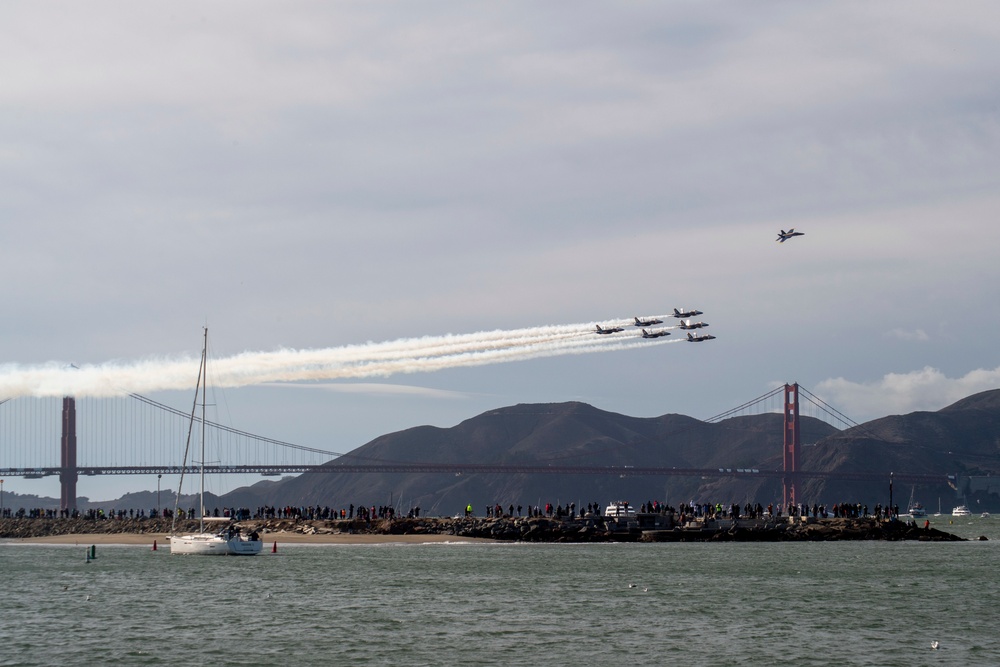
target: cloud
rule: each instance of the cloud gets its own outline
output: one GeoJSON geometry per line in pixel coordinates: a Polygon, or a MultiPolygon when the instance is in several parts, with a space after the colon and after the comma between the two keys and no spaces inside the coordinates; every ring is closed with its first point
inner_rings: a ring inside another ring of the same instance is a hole
{"type": "Polygon", "coordinates": [[[936,411],[970,395],[1000,387],[1000,367],[993,369],[977,369],[957,378],[950,378],[938,369],[927,366],[922,369],[906,373],[891,373],[874,382],[864,383],[853,382],[841,377],[824,380],[816,386],[816,394],[856,421],[864,421],[889,415],[910,413],[916,411],[936,411]]]}

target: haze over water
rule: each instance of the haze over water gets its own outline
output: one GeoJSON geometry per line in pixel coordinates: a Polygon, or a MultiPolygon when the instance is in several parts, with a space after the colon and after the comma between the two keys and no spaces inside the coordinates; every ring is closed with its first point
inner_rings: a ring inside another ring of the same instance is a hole
{"type": "Polygon", "coordinates": [[[935,524],[966,537],[986,534],[991,541],[955,543],[615,544],[590,545],[482,544],[279,546],[278,553],[248,559],[178,557],[144,547],[98,547],[97,561],[85,563],[85,546],[0,545],[0,567],[8,580],[0,633],[1,665],[200,665],[204,664],[315,665],[738,665],[950,665],[997,664],[1000,647],[992,622],[1000,584],[993,574],[1000,537],[1000,519],[971,519],[959,525],[942,516],[935,524]]]}

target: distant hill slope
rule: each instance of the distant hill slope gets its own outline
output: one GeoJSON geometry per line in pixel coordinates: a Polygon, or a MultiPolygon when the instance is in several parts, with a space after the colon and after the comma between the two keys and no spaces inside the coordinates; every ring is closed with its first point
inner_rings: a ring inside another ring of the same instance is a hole
{"type": "MultiPolygon", "coordinates": [[[[714,500],[722,490],[717,480],[683,477],[663,478],[627,475],[627,467],[730,468],[776,467],[781,465],[782,416],[774,414],[735,418],[713,424],[674,414],[653,418],[636,418],[603,411],[586,404],[573,402],[556,404],[524,404],[490,411],[449,428],[422,426],[382,436],[330,464],[334,469],[339,464],[372,463],[500,463],[514,465],[615,466],[622,469],[622,475],[478,474],[346,474],[307,474],[277,483],[270,491],[279,491],[282,502],[295,505],[398,505],[405,509],[416,506],[431,514],[452,515],[471,503],[480,514],[487,504],[515,505],[607,503],[610,499],[626,499],[636,504],[655,499],[676,504],[710,494],[714,500]]],[[[812,440],[836,433],[836,429],[818,420],[802,417],[802,428],[812,440]]],[[[780,495],[780,482],[756,480],[740,495],[766,493],[768,501],[780,495]]],[[[238,498],[250,502],[255,487],[250,487],[238,498]]]]}
{"type": "MultiPolygon", "coordinates": [[[[750,476],[662,477],[627,475],[627,467],[735,468],[782,469],[782,415],[774,414],[736,417],[711,424],[678,414],[642,419],[604,411],[582,403],[525,404],[488,411],[450,428],[422,426],[384,435],[330,463],[330,467],[358,462],[483,463],[578,466],[615,466],[623,469],[620,475],[464,474],[305,474],[238,489],[218,499],[220,505],[254,507],[263,505],[332,506],[392,504],[404,510],[417,505],[430,515],[453,515],[470,503],[481,514],[487,504],[520,505],[577,503],[578,507],[623,498],[636,504],[655,499],[676,505],[684,501],[781,503],[781,481],[750,476]]],[[[870,505],[887,502],[889,472],[940,475],[942,482],[912,488],[903,482],[896,485],[894,501],[904,507],[911,491],[930,509],[941,499],[945,512],[961,500],[978,510],[1000,511],[1000,483],[994,491],[986,475],[1000,476],[1000,389],[969,396],[938,411],[885,417],[842,431],[814,418],[801,417],[803,447],[800,469],[809,471],[882,473],[883,480],[865,483],[808,479],[801,482],[799,498],[810,503],[862,502],[870,505]],[[958,474],[957,489],[948,485],[946,474],[958,474]],[[981,476],[977,484],[969,484],[968,476],[981,476]]],[[[141,496],[140,506],[153,507],[154,496],[134,493],[134,497],[95,504],[105,507],[131,507],[141,496]]],[[[7,496],[25,507],[58,507],[58,500],[7,496]]]]}
{"type": "MultiPolygon", "coordinates": [[[[837,484],[846,499],[858,494],[874,492],[881,502],[886,502],[889,473],[895,471],[926,474],[955,474],[961,476],[1000,475],[1000,390],[992,390],[970,396],[936,412],[916,412],[877,419],[830,436],[803,450],[802,469],[835,472],[863,471],[885,473],[882,491],[863,484],[837,484]]],[[[956,497],[960,498],[969,491],[959,478],[957,490],[945,483],[914,490],[917,499],[931,508],[933,498],[946,498],[945,506],[948,511],[956,497]]],[[[831,489],[829,484],[809,480],[804,486],[805,497],[828,496],[831,489]]],[[[905,485],[896,492],[895,500],[903,508],[912,490],[905,485]]],[[[1000,509],[997,498],[979,498],[982,509],[1000,509]]]]}

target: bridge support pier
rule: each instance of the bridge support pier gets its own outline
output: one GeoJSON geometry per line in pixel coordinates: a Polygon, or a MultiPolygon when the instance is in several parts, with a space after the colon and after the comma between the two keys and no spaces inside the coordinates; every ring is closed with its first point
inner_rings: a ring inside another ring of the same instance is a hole
{"type": "Polygon", "coordinates": [[[799,406],[799,388],[797,383],[791,385],[785,384],[784,389],[784,411],[783,460],[784,467],[783,490],[784,504],[786,508],[799,502],[797,490],[798,477],[797,472],[800,453],[799,406]]]}
{"type": "Polygon", "coordinates": [[[60,476],[61,490],[60,509],[71,512],[77,509],[76,500],[77,490],[76,485],[78,480],[77,457],[76,418],[75,401],[74,397],[64,397],[63,401],[62,422],[61,453],[61,469],[60,476]]]}

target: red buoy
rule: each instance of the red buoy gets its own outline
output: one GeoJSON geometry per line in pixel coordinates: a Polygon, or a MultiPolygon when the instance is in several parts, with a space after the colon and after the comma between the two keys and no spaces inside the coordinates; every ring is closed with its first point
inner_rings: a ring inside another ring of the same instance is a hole
{"type": "Polygon", "coordinates": [[[272,551],[272,553],[277,553],[277,545],[276,540],[273,544],[272,551]]]}
{"type": "Polygon", "coordinates": [[[155,539],[154,540],[152,548],[152,551],[157,551],[157,543],[155,539]]]}

